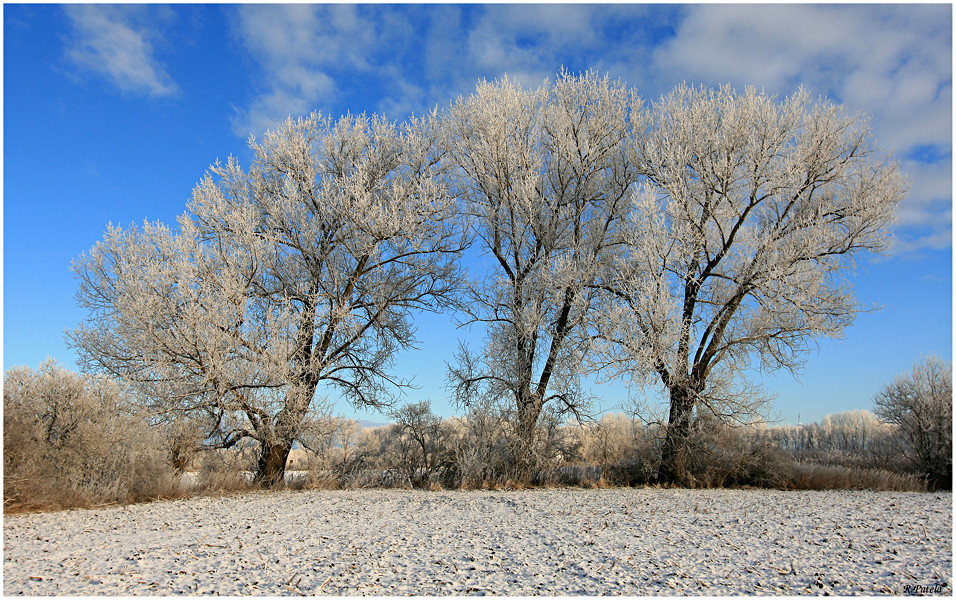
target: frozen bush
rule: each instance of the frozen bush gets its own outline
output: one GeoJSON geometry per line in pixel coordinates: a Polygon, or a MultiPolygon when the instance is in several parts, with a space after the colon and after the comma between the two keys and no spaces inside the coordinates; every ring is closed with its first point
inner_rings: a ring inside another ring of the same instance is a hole
{"type": "Polygon", "coordinates": [[[198,488],[201,492],[210,493],[226,492],[249,489],[253,486],[253,471],[255,467],[258,450],[251,444],[237,448],[221,449],[207,449],[202,452],[198,480],[198,488]]]}
{"type": "MultiPolygon", "coordinates": [[[[650,483],[658,466],[658,441],[653,427],[645,428],[639,420],[621,413],[604,415],[599,422],[586,423],[576,430],[579,441],[579,461],[582,467],[593,464],[599,470],[598,481],[602,479],[613,485],[640,485],[650,483]]],[[[578,484],[574,480],[567,483],[578,484]]]]}
{"type": "Polygon", "coordinates": [[[451,428],[432,412],[430,402],[426,401],[406,405],[393,412],[392,416],[396,422],[391,431],[394,441],[395,452],[394,457],[395,467],[402,471],[413,487],[444,487],[448,480],[439,483],[440,476],[451,468],[451,454],[448,441],[451,436],[451,428]]]}
{"type": "Polygon", "coordinates": [[[200,423],[193,419],[184,418],[165,425],[167,451],[170,462],[177,472],[181,474],[190,471],[196,470],[196,465],[201,456],[202,444],[202,429],[200,423]]]}
{"type": "Polygon", "coordinates": [[[178,480],[168,457],[166,440],[159,430],[148,425],[145,417],[127,398],[118,384],[108,379],[77,374],[62,368],[54,360],[47,360],[36,370],[25,367],[12,368],[5,373],[4,381],[4,506],[14,508],[65,508],[110,503],[124,503],[178,494],[178,480]]]}

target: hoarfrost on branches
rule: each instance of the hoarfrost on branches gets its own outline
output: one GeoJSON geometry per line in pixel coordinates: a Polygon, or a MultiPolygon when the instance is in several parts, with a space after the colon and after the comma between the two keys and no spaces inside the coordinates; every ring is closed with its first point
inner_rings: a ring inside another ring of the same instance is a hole
{"type": "Polygon", "coordinates": [[[953,430],[952,407],[952,364],[937,357],[930,356],[915,364],[910,373],[901,374],[877,393],[874,399],[876,415],[884,421],[898,427],[900,434],[897,438],[899,452],[925,475],[932,489],[952,489],[952,434],[953,430]]]}
{"type": "Polygon", "coordinates": [[[586,407],[577,383],[589,345],[588,333],[598,292],[593,284],[620,243],[620,227],[628,202],[628,190],[637,174],[627,157],[630,112],[640,109],[636,96],[622,85],[589,73],[577,77],[564,72],[557,80],[529,91],[506,79],[492,83],[480,82],[474,94],[458,100],[446,117],[452,180],[481,245],[494,265],[483,279],[473,281],[467,292],[468,320],[487,326],[486,348],[476,354],[463,347],[450,371],[450,384],[460,405],[471,405],[480,398],[501,401],[516,416],[519,462],[531,461],[535,428],[547,402],[576,413],[586,407]]]}
{"type": "Polygon", "coordinates": [[[163,414],[204,413],[211,424],[210,441],[226,447],[252,437],[262,449],[256,478],[270,484],[281,480],[289,451],[304,418],[322,406],[315,398],[319,383],[335,385],[354,404],[376,406],[389,404],[395,389],[405,384],[388,373],[395,352],[414,343],[411,311],[441,309],[453,300],[459,276],[456,260],[465,240],[455,218],[455,204],[440,181],[434,144],[434,116],[399,126],[376,117],[345,116],[336,123],[315,113],[307,118],[287,121],[260,141],[249,139],[255,159],[247,172],[233,159],[214,165],[198,185],[176,232],[157,222],[125,230],[111,225],[103,240],[74,264],[80,283],[78,298],[90,317],[70,336],[86,366],[137,384],[163,414]]]}
{"type": "Polygon", "coordinates": [[[398,125],[373,117],[291,119],[260,141],[249,140],[256,159],[247,172],[233,159],[214,165],[198,186],[176,232],[158,222],[128,229],[110,226],[104,239],[74,265],[81,284],[77,297],[90,316],[70,337],[86,366],[136,384],[164,415],[202,414],[212,443],[225,447],[254,438],[262,450],[257,478],[277,482],[302,424],[320,421],[319,383],[332,384],[355,404],[382,407],[405,383],[389,373],[394,354],[413,343],[413,311],[462,307],[465,323],[485,326],[485,346],[475,351],[464,345],[449,366],[449,387],[460,407],[497,407],[513,418],[516,466],[530,474],[542,415],[587,414],[590,404],[579,383],[582,374],[601,370],[608,379],[627,373],[637,384],[661,383],[670,397],[661,479],[679,481],[682,450],[700,410],[729,421],[758,415],[767,396],[742,375],[748,368],[799,370],[807,349],[818,337],[839,336],[861,309],[844,277],[861,254],[887,248],[889,225],[906,188],[897,168],[869,146],[866,121],[802,90],[781,101],[758,91],[679,87],[648,109],[622,84],[596,75],[561,73],[556,80],[527,91],[508,79],[480,85],[444,112],[398,125]],[[491,266],[485,274],[464,279],[456,263],[472,234],[491,266]]]}
{"type": "Polygon", "coordinates": [[[906,188],[896,166],[880,157],[868,144],[866,123],[827,101],[815,101],[803,90],[781,101],[748,87],[742,95],[727,87],[714,90],[681,86],[654,104],[637,127],[634,160],[644,175],[625,227],[625,252],[606,283],[618,301],[603,325],[616,344],[605,345],[604,364],[618,370],[650,374],[664,385],[670,396],[669,428],[663,450],[662,479],[679,479],[680,448],[689,432],[693,412],[701,407],[727,418],[754,413],[762,397],[741,375],[755,360],[762,369],[798,370],[809,343],[819,336],[839,336],[861,309],[843,277],[861,252],[885,250],[889,240],[888,227],[906,188]]]}

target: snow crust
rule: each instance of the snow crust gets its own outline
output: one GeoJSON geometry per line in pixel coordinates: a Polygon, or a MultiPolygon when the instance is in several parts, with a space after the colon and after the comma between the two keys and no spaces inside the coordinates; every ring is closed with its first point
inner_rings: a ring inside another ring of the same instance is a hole
{"type": "Polygon", "coordinates": [[[428,491],[376,490],[255,493],[225,498],[206,498],[53,513],[5,516],[3,595],[169,595],[173,594],[274,595],[455,595],[466,594],[549,595],[900,594],[913,590],[952,595],[952,495],[873,492],[791,492],[760,490],[550,489],[522,491],[428,491]]]}

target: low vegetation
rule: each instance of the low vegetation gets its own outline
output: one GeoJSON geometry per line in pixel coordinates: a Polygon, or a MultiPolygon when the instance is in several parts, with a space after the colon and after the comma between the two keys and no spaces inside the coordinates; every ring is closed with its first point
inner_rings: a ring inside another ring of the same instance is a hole
{"type": "MultiPolygon", "coordinates": [[[[488,407],[474,407],[466,416],[442,419],[434,414],[428,401],[406,405],[392,413],[393,424],[365,429],[353,420],[328,416],[307,422],[300,444],[289,456],[285,486],[327,489],[382,487],[437,489],[494,489],[539,486],[610,487],[656,485],[666,428],[620,413],[583,423],[562,422],[556,414],[545,412],[535,437],[534,466],[529,479],[520,457],[527,451],[510,416],[488,407]]],[[[227,449],[202,449],[199,428],[150,421],[117,383],[105,379],[75,374],[48,360],[37,369],[13,368],[4,378],[4,511],[58,509],[134,502],[196,494],[220,494],[259,487],[253,476],[260,452],[254,443],[227,449]]],[[[898,425],[882,421],[867,410],[831,414],[818,423],[773,427],[730,427],[713,418],[697,417],[692,425],[692,442],[681,463],[686,487],[762,487],[784,489],[862,489],[908,491],[947,488],[946,482],[935,475],[944,466],[928,472],[907,449],[912,435],[898,425]]]]}
{"type": "Polygon", "coordinates": [[[38,369],[12,368],[4,376],[3,407],[4,508],[54,509],[110,503],[126,503],[175,495],[179,491],[178,478],[167,454],[167,439],[162,428],[152,427],[115,382],[102,378],[79,375],[66,370],[51,361],[46,361],[38,369]]]}

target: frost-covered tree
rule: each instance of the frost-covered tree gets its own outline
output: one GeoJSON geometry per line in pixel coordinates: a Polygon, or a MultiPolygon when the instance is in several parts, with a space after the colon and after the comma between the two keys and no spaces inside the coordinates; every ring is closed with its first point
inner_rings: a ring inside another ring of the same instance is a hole
{"type": "Polygon", "coordinates": [[[593,284],[619,242],[620,224],[628,203],[628,190],[637,175],[627,158],[630,112],[639,108],[637,98],[621,85],[589,73],[577,76],[564,73],[556,80],[527,91],[512,81],[480,82],[473,95],[458,99],[445,117],[451,177],[480,244],[491,264],[489,271],[472,282],[465,304],[469,322],[486,326],[486,346],[477,354],[463,347],[450,369],[450,385],[459,404],[472,407],[479,400],[500,402],[515,423],[519,466],[529,467],[539,417],[548,402],[575,413],[585,405],[577,383],[589,342],[587,334],[596,293],[593,284]]]}
{"type": "Polygon", "coordinates": [[[862,452],[868,449],[869,443],[879,435],[881,429],[886,427],[868,410],[855,410],[829,414],[824,417],[822,424],[824,434],[829,440],[830,447],[845,453],[852,452],[862,452]]]}
{"type": "Polygon", "coordinates": [[[430,400],[415,403],[407,404],[394,411],[392,415],[400,435],[407,437],[415,445],[416,453],[420,450],[421,459],[412,460],[411,471],[414,475],[421,468],[427,475],[435,471],[441,458],[441,447],[446,436],[446,428],[441,418],[432,412],[430,400]]]}
{"type": "Polygon", "coordinates": [[[763,369],[797,370],[814,338],[839,336],[861,309],[844,277],[863,252],[885,250],[889,240],[888,227],[906,188],[896,165],[880,157],[870,146],[865,121],[824,100],[815,101],[803,90],[781,101],[748,87],[742,95],[727,86],[716,90],[681,85],[652,106],[636,130],[635,161],[645,177],[628,219],[626,254],[606,283],[619,302],[604,324],[615,344],[608,347],[607,365],[647,375],[663,384],[669,397],[668,429],[662,452],[661,480],[679,481],[681,456],[696,411],[705,410],[725,418],[743,418],[759,409],[762,395],[743,378],[745,370],[756,364],[763,369]]]}
{"type": "Polygon", "coordinates": [[[952,364],[937,357],[928,357],[914,366],[911,372],[897,376],[894,381],[882,389],[874,398],[875,414],[884,421],[900,428],[903,455],[926,475],[932,489],[952,489],[952,433],[953,427],[952,404],[952,364]]]}
{"type": "Polygon", "coordinates": [[[433,118],[414,120],[400,126],[376,117],[347,116],[335,122],[314,114],[305,119],[289,120],[260,140],[249,139],[255,161],[244,171],[235,158],[214,165],[197,187],[176,232],[159,222],[125,229],[111,226],[101,242],[75,262],[79,302],[90,315],[70,336],[85,367],[121,378],[138,387],[162,414],[204,413],[212,420],[207,442],[226,448],[251,437],[261,450],[256,479],[270,485],[282,480],[287,457],[302,423],[317,405],[316,390],[321,383],[331,385],[356,405],[379,406],[389,403],[401,382],[388,372],[396,352],[413,344],[412,311],[441,309],[454,299],[458,286],[457,260],[464,241],[453,201],[438,172],[433,118]]]}

